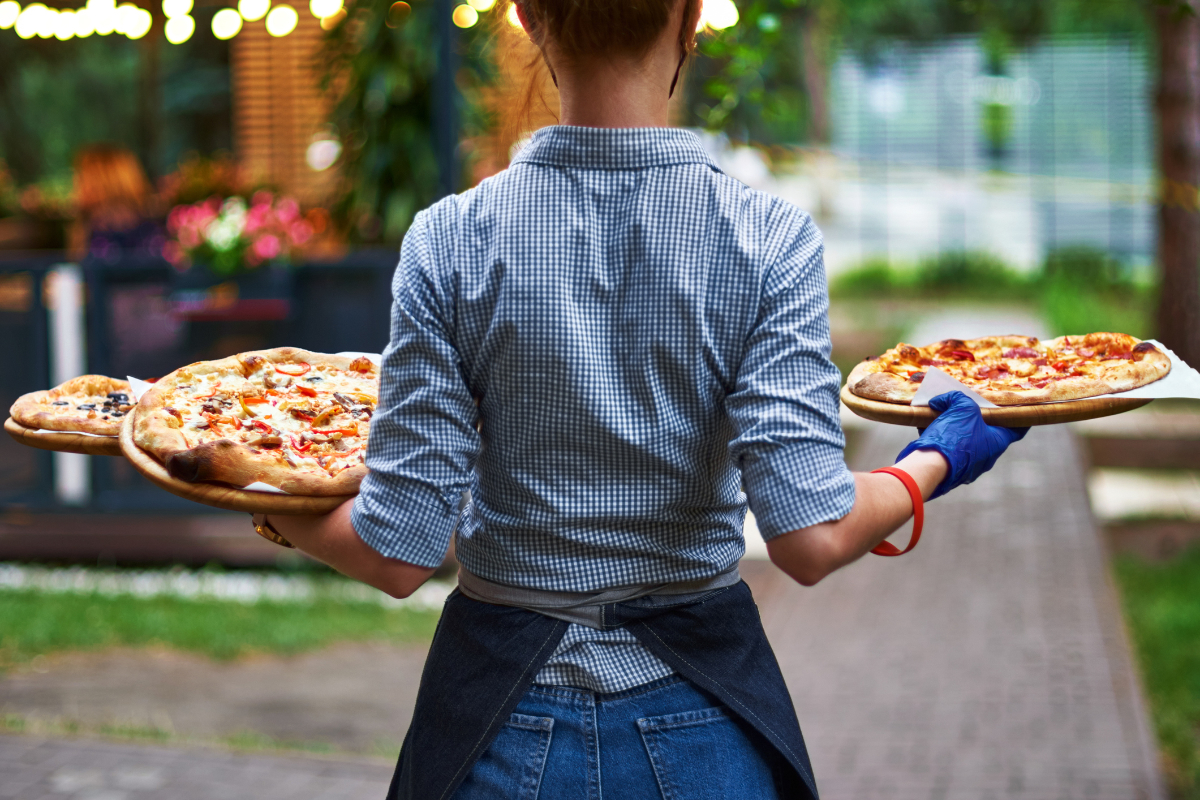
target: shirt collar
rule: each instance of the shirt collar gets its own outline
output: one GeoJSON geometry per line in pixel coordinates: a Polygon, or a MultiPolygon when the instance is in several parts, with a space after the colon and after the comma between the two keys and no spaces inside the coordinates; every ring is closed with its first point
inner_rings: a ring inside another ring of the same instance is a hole
{"type": "Polygon", "coordinates": [[[513,165],[524,162],[583,169],[628,170],[693,163],[703,164],[720,171],[716,164],[704,149],[698,136],[691,131],[677,128],[597,128],[557,125],[543,128],[534,133],[530,141],[512,160],[513,165]]]}

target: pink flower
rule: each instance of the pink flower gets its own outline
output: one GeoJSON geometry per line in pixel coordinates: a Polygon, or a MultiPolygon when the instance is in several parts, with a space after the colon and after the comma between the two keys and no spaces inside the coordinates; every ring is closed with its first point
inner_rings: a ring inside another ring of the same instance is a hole
{"type": "Polygon", "coordinates": [[[289,198],[285,198],[279,202],[276,208],[276,213],[278,217],[282,222],[287,223],[299,217],[299,207],[295,200],[289,198]]]}
{"type": "Polygon", "coordinates": [[[301,244],[308,240],[313,234],[312,225],[306,221],[301,220],[290,227],[289,234],[292,241],[297,244],[301,244]]]}
{"type": "Polygon", "coordinates": [[[279,238],[273,235],[266,235],[257,239],[253,244],[251,250],[258,256],[265,260],[273,259],[281,254],[282,248],[279,238]]]}
{"type": "Polygon", "coordinates": [[[259,190],[252,195],[251,200],[251,206],[265,206],[269,208],[273,203],[274,198],[271,192],[264,190],[259,190]]]}

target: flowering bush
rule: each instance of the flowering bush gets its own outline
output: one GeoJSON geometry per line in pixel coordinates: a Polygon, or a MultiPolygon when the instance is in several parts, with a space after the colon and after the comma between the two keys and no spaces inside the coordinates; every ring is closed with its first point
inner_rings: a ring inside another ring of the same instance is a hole
{"type": "Polygon", "coordinates": [[[313,235],[313,224],[301,212],[296,200],[261,191],[252,196],[249,203],[237,196],[226,198],[212,197],[200,203],[176,206],[168,215],[167,228],[171,238],[164,246],[163,256],[179,269],[186,269],[194,262],[204,263],[217,274],[228,275],[255,268],[265,262],[287,260],[313,235]]]}

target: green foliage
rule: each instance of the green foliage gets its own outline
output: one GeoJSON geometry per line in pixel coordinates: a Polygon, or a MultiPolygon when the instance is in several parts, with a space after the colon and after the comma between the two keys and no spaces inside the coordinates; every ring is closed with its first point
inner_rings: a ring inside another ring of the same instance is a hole
{"type": "MultiPolygon", "coordinates": [[[[439,179],[433,135],[434,84],[438,63],[437,13],[447,10],[441,3],[415,3],[410,14],[392,21],[397,27],[386,24],[392,0],[369,0],[354,5],[352,16],[328,32],[322,54],[325,88],[341,89],[340,100],[330,121],[344,147],[342,166],[343,192],[332,213],[360,240],[400,240],[416,213],[437,198],[439,179]]],[[[480,82],[488,57],[486,23],[457,33],[464,58],[457,79],[460,89],[469,90],[480,82]]],[[[459,104],[467,128],[477,121],[477,106],[459,104]]]]}
{"type": "Polygon", "coordinates": [[[1037,302],[1052,336],[1100,331],[1126,332],[1139,338],[1153,338],[1155,287],[1136,282],[1121,263],[1099,250],[1087,247],[1065,247],[1050,253],[1040,272],[1022,275],[991,254],[967,251],[949,252],[924,260],[914,267],[899,267],[881,259],[871,259],[858,268],[836,275],[830,282],[830,295],[835,298],[921,299],[954,298],[1000,302],[1037,302]]]}
{"type": "Polygon", "coordinates": [[[1194,548],[1166,564],[1148,564],[1131,557],[1119,558],[1115,564],[1115,573],[1120,586],[1125,614],[1138,657],[1155,727],[1174,796],[1179,800],[1200,800],[1200,599],[1196,590],[1200,585],[1200,548],[1194,548]]]}
{"type": "Polygon", "coordinates": [[[389,609],[377,604],[318,599],[310,603],[258,602],[250,605],[228,601],[48,593],[32,590],[0,590],[0,668],[56,651],[159,644],[199,653],[218,659],[228,659],[255,652],[289,654],[319,648],[338,641],[371,640],[428,642],[436,625],[439,612],[404,608],[389,609]]]}
{"type": "Polygon", "coordinates": [[[752,0],[738,5],[739,21],[734,27],[700,37],[699,52],[702,57],[693,65],[689,81],[691,88],[689,115],[704,128],[728,132],[738,139],[771,142],[796,142],[806,137],[810,112],[803,84],[802,37],[804,25],[816,24],[815,5],[801,0],[752,0]]]}

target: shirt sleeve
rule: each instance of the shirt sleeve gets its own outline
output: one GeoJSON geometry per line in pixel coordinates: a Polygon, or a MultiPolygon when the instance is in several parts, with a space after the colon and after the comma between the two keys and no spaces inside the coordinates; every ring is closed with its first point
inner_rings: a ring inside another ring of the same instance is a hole
{"type": "Polygon", "coordinates": [[[734,391],[724,401],[736,434],[730,445],[731,456],[741,469],[749,505],[764,540],[817,523],[839,519],[848,514],[855,502],[855,482],[844,460],[845,441],[838,414],[841,375],[830,359],[829,302],[823,260],[823,241],[818,228],[806,214],[794,223],[796,233],[785,243],[765,277],[759,317],[750,334],[734,391]]]}
{"type": "Polygon", "coordinates": [[[429,211],[419,215],[403,240],[399,265],[394,277],[390,343],[383,353],[379,403],[372,421],[365,461],[369,470],[352,509],[352,523],[361,539],[385,556],[425,567],[439,567],[447,550],[478,451],[477,408],[464,379],[461,358],[452,341],[453,304],[437,269],[451,260],[449,237],[438,243],[429,233],[429,211]]]}

